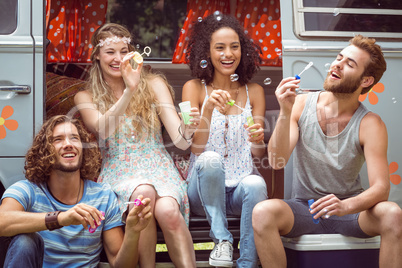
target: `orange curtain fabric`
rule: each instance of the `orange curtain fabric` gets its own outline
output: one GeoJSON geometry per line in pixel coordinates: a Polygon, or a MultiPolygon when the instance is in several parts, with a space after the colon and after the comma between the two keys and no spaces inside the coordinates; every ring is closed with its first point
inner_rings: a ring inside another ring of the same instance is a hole
{"type": "Polygon", "coordinates": [[[262,66],[282,66],[282,51],[281,32],[280,11],[279,0],[267,0],[255,1],[237,0],[235,15],[243,24],[243,26],[248,34],[254,42],[260,46],[262,50],[262,66]]]}
{"type": "Polygon", "coordinates": [[[230,0],[188,0],[187,7],[187,15],[182,29],[178,40],[176,46],[174,53],[172,63],[186,63],[185,55],[191,29],[193,24],[196,23],[209,15],[214,13],[215,11],[219,11],[224,14],[230,13],[230,0]]]}
{"type": "MultiPolygon", "coordinates": [[[[257,1],[237,0],[236,9],[234,13],[236,18],[241,22],[244,27],[246,32],[254,42],[260,46],[262,50],[262,66],[282,66],[282,53],[281,32],[280,11],[279,0],[263,0],[257,1]]],[[[230,1],[194,0],[189,0],[187,6],[187,16],[180,34],[172,60],[173,63],[186,63],[185,55],[190,32],[193,24],[218,10],[225,14],[230,14],[230,1]]]]}
{"type": "Polygon", "coordinates": [[[50,42],[47,47],[47,62],[50,63],[85,63],[90,62],[90,56],[92,49],[90,42],[92,36],[96,29],[105,22],[107,9],[107,0],[99,0],[95,1],[89,0],[47,0],[46,5],[46,22],[47,38],[50,42]]]}

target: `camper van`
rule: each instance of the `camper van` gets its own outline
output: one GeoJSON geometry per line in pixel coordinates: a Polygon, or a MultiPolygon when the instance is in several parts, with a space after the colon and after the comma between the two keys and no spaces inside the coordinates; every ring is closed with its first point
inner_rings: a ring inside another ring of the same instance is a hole
{"type": "MultiPolygon", "coordinates": [[[[89,67],[90,35],[104,22],[114,22],[126,25],[136,34],[135,46],[140,52],[147,46],[151,47],[152,53],[144,58],[145,65],[164,73],[175,91],[175,103],[180,102],[182,85],[191,78],[189,68],[185,63],[185,41],[192,24],[214,12],[214,8],[225,13],[231,13],[242,21],[251,38],[260,45],[264,56],[260,70],[252,81],[264,87],[266,98],[266,124],[265,139],[267,143],[275,125],[279,107],[274,92],[282,78],[297,75],[310,63],[311,67],[302,74],[300,88],[308,90],[321,90],[330,63],[354,35],[359,34],[376,38],[383,49],[387,64],[387,70],[378,85],[360,99],[370,110],[380,115],[387,126],[389,139],[388,156],[391,190],[389,199],[402,206],[402,144],[401,140],[402,128],[399,117],[402,113],[402,92],[399,87],[399,74],[402,64],[402,1],[325,0],[257,0],[245,1],[181,0],[130,1],[108,0],[92,1],[46,0],[1,0],[0,8],[0,195],[12,184],[24,178],[24,157],[36,132],[49,116],[62,113],[77,116],[72,100],[75,93],[83,88],[89,67]]],[[[292,161],[281,171],[273,171],[266,162],[262,161],[260,169],[268,185],[270,197],[285,198],[290,197],[292,177],[292,161]]],[[[367,171],[365,167],[361,171],[362,182],[368,187],[367,171]]]]}
{"type": "MultiPolygon", "coordinates": [[[[67,101],[71,104],[71,100],[52,91],[53,74],[61,75],[66,79],[81,79],[70,83],[76,84],[83,80],[90,65],[88,61],[89,38],[77,28],[88,29],[89,34],[103,22],[115,22],[136,25],[139,36],[147,36],[138,42],[137,48],[142,49],[145,45],[153,48],[150,57],[145,57],[145,63],[165,74],[176,91],[176,103],[180,101],[182,85],[191,78],[188,66],[176,60],[179,56],[183,59],[184,51],[178,56],[179,38],[185,41],[185,35],[181,36],[185,30],[186,22],[191,5],[198,5],[199,13],[194,17],[206,15],[201,1],[152,1],[153,9],[161,16],[152,16],[144,22],[140,20],[130,21],[130,14],[134,12],[143,16],[150,6],[134,4],[130,7],[133,12],[127,12],[128,8],[122,8],[117,0],[92,1],[30,0],[2,0],[0,6],[0,91],[0,193],[14,182],[23,178],[24,155],[29,147],[33,136],[47,116],[60,113],[59,102],[67,101]],[[71,32],[66,32],[68,27],[75,29],[78,37],[85,40],[80,44],[69,43],[66,38],[72,39],[71,32]],[[75,12],[78,16],[77,25],[64,25],[60,21],[75,12]],[[73,46],[80,51],[74,56],[71,51],[73,46]],[[96,20],[87,20],[96,13],[96,20]],[[59,43],[64,43],[62,52],[59,43]]],[[[402,163],[402,144],[400,140],[401,128],[398,120],[402,107],[402,94],[398,87],[398,73],[401,66],[402,46],[402,4],[398,1],[344,1],[332,0],[328,1],[304,0],[265,0],[263,1],[251,1],[251,10],[261,10],[256,21],[265,13],[269,15],[268,20],[280,15],[279,25],[282,29],[279,33],[281,44],[273,44],[277,60],[263,66],[253,81],[262,85],[266,91],[267,117],[267,138],[272,131],[275,111],[279,108],[274,95],[274,90],[282,78],[299,74],[311,61],[314,65],[302,74],[301,87],[307,89],[321,89],[329,65],[337,54],[347,43],[348,39],[359,33],[376,38],[383,48],[388,67],[378,86],[360,99],[371,110],[379,114],[387,125],[389,138],[388,159],[389,163],[391,188],[390,199],[402,204],[402,187],[401,180],[402,170],[398,168],[402,163]],[[268,2],[268,8],[259,8],[262,2],[268,2]],[[270,83],[264,83],[268,77],[270,83]]],[[[290,193],[291,162],[285,170],[284,196],[288,197],[290,193]]],[[[247,23],[247,11],[238,11],[234,15],[241,18],[247,23]]],[[[66,82],[58,87],[59,91],[66,90],[66,82]]],[[[362,177],[367,179],[367,172],[363,168],[362,177]]]]}

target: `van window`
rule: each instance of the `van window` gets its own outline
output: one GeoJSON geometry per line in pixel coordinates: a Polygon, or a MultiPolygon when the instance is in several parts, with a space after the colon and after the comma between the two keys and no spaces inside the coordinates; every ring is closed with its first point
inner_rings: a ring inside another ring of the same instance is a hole
{"type": "Polygon", "coordinates": [[[1,0],[0,3],[0,35],[5,35],[13,33],[16,30],[17,26],[17,10],[18,0],[1,0]]]}
{"type": "Polygon", "coordinates": [[[387,0],[382,1],[374,0],[359,0],[351,1],[329,0],[324,1],[316,0],[294,0],[295,27],[295,31],[298,36],[302,38],[315,37],[352,37],[356,32],[363,33],[369,36],[377,38],[402,38],[402,2],[387,0]]]}
{"type": "Polygon", "coordinates": [[[112,22],[124,25],[130,30],[134,39],[134,43],[141,52],[146,45],[152,47],[152,51],[151,56],[154,60],[163,59],[171,61],[179,34],[186,16],[187,1],[183,0],[159,0],[137,1],[130,1],[108,0],[108,13],[106,19],[107,22],[112,22]]]}

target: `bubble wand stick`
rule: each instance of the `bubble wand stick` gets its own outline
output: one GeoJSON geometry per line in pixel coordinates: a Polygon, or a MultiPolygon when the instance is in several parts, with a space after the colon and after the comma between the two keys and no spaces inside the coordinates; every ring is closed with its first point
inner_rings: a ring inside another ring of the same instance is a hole
{"type": "Polygon", "coordinates": [[[232,100],[226,103],[231,106],[235,106],[242,110],[243,111],[247,110],[246,109],[241,107],[236,104],[235,105],[235,100],[232,100]]]}
{"type": "Polygon", "coordinates": [[[133,201],[126,202],[123,204],[135,204],[133,205],[138,206],[142,204],[143,204],[141,200],[140,199],[136,199],[133,201]]]}
{"type": "MultiPolygon", "coordinates": [[[[302,73],[309,69],[312,65],[313,67],[313,62],[309,62],[308,66],[307,64],[306,66],[299,74],[295,76],[296,80],[300,80],[300,75],[301,77],[302,73]]],[[[307,89],[309,90],[300,89],[296,89],[295,92],[297,94],[301,94],[317,91],[319,90],[313,90],[307,89]]]]}
{"type": "Polygon", "coordinates": [[[144,49],[143,53],[140,54],[140,53],[136,51],[133,53],[132,57],[136,63],[137,62],[139,64],[143,62],[143,58],[142,55],[145,54],[149,57],[149,56],[151,52],[151,48],[148,46],[147,45],[144,49]]]}
{"type": "MultiPolygon", "coordinates": [[[[243,111],[250,110],[251,112],[251,109],[246,109],[241,107],[236,104],[235,105],[235,100],[232,100],[226,103],[231,106],[235,106],[237,107],[243,111]]],[[[252,116],[248,116],[247,119],[247,125],[250,126],[251,126],[255,124],[252,116]]],[[[249,130],[252,132],[256,131],[256,129],[251,129],[253,130],[249,130]]],[[[255,136],[257,135],[253,135],[253,137],[255,136]]]]}
{"type": "Polygon", "coordinates": [[[302,73],[309,69],[312,65],[313,67],[313,62],[309,62],[309,63],[299,74],[294,77],[298,80],[299,80],[302,73]]]}

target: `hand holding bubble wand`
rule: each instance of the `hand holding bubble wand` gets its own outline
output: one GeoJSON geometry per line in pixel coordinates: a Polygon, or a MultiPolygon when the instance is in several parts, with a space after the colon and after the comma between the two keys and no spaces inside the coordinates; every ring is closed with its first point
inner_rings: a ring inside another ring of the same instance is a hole
{"type": "MultiPolygon", "coordinates": [[[[318,224],[319,223],[319,219],[315,219],[314,216],[318,213],[314,213],[313,215],[312,213],[312,219],[315,224],[318,224]]],[[[316,200],[312,199],[309,199],[308,202],[309,208],[311,211],[311,206],[314,202],[316,200]]]]}
{"type": "MultiPolygon", "coordinates": [[[[96,221],[94,221],[95,227],[96,228],[89,227],[88,230],[90,233],[94,233],[96,230],[100,225],[98,225],[96,221]]],[[[105,212],[101,211],[100,211],[104,218],[105,215],[105,212]]]]}
{"type": "MultiPolygon", "coordinates": [[[[297,75],[295,75],[295,79],[298,80],[302,79],[301,78],[300,76],[307,70],[312,66],[313,66],[313,62],[309,62],[309,64],[305,66],[305,68],[297,75]]],[[[296,89],[295,92],[297,94],[303,94],[311,92],[317,91],[319,90],[303,89],[296,89]]]]}
{"type": "MultiPolygon", "coordinates": [[[[314,223],[317,224],[320,222],[320,219],[315,219],[314,217],[317,213],[317,212],[313,214],[312,213],[312,218],[314,223]]],[[[329,211],[325,208],[322,210],[325,212],[325,215],[322,216],[322,218],[327,219],[331,216],[327,214],[326,213],[329,211]]],[[[308,205],[311,212],[311,206],[315,201],[314,199],[310,199],[308,201],[308,205]]]]}
{"type": "Polygon", "coordinates": [[[235,100],[232,100],[226,103],[231,106],[235,106],[241,110],[244,111],[248,110],[250,109],[246,109],[241,107],[236,104],[235,105],[235,100]]]}
{"type": "Polygon", "coordinates": [[[135,206],[144,205],[140,199],[135,199],[134,201],[130,201],[123,203],[127,205],[130,204],[134,204],[135,206]]]}
{"type": "MultiPolygon", "coordinates": [[[[236,103],[235,105],[235,100],[232,100],[226,103],[231,106],[235,106],[243,111],[250,111],[251,113],[251,109],[249,109],[243,108],[239,106],[236,103]]],[[[247,119],[247,124],[249,127],[255,124],[252,116],[248,116],[247,119]]],[[[252,132],[256,131],[256,129],[251,129],[250,132],[252,132]]],[[[256,136],[255,134],[253,137],[256,136]]]]}
{"type": "Polygon", "coordinates": [[[149,58],[149,56],[151,52],[151,48],[148,46],[146,46],[141,54],[140,53],[136,51],[134,52],[130,52],[130,53],[126,55],[124,59],[129,58],[133,58],[135,62],[139,64],[143,62],[143,56],[141,55],[146,54],[149,58]]]}

